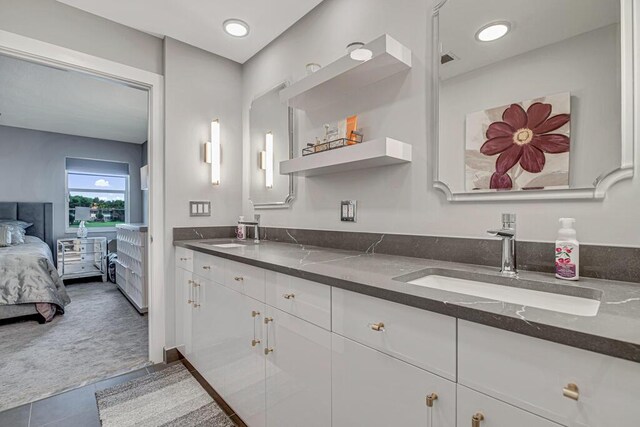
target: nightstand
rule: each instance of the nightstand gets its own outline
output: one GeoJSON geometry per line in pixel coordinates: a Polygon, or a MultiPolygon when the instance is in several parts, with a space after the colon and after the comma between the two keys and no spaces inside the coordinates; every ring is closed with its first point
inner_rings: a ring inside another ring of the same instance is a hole
{"type": "Polygon", "coordinates": [[[106,257],[107,253],[107,241],[106,237],[89,237],[87,238],[69,238],[57,240],[57,262],[58,272],[62,279],[70,279],[97,276],[101,276],[104,283],[107,279],[106,257]]]}

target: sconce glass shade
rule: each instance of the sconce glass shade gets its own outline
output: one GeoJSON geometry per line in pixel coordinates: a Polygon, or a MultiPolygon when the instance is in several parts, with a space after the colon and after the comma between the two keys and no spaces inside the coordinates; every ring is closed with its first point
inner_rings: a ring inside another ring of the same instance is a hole
{"type": "Polygon", "coordinates": [[[273,172],[274,164],[273,141],[273,132],[268,132],[265,137],[266,164],[266,168],[265,181],[266,188],[273,188],[273,181],[274,177],[273,172]]]}
{"type": "Polygon", "coordinates": [[[219,120],[215,120],[211,122],[211,181],[213,185],[219,185],[220,183],[221,168],[220,164],[221,154],[220,131],[220,125],[219,120]]]}

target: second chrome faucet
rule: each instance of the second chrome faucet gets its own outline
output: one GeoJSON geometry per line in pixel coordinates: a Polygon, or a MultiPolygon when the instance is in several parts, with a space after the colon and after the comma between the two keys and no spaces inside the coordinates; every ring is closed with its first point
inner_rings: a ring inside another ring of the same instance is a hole
{"type": "Polygon", "coordinates": [[[501,275],[509,277],[517,277],[516,258],[516,215],[512,213],[502,213],[502,228],[495,230],[488,230],[487,232],[492,235],[502,239],[502,248],[501,275]]]}

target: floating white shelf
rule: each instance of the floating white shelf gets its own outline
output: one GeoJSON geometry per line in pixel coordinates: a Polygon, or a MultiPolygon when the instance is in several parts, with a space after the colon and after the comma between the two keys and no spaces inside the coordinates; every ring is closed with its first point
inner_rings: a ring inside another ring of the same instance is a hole
{"type": "Polygon", "coordinates": [[[307,176],[335,173],[367,168],[391,165],[411,162],[412,156],[412,148],[409,144],[390,138],[381,138],[354,145],[305,156],[280,162],[280,174],[296,173],[300,175],[307,176]]]}
{"type": "Polygon", "coordinates": [[[280,92],[281,101],[288,102],[289,106],[305,110],[310,110],[331,104],[342,97],[360,88],[378,81],[404,70],[411,68],[411,50],[406,47],[386,34],[363,46],[372,51],[372,59],[363,62],[351,59],[349,55],[344,56],[314,73],[292,84],[280,92]]]}

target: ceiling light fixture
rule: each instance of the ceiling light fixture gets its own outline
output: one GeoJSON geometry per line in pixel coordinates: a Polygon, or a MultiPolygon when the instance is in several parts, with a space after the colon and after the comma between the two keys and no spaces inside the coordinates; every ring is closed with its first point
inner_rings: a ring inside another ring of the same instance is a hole
{"type": "Polygon", "coordinates": [[[497,40],[505,36],[510,31],[511,27],[510,23],[504,21],[502,22],[494,22],[486,25],[479,29],[475,36],[478,41],[485,42],[489,42],[497,40]]]}
{"type": "Polygon", "coordinates": [[[229,19],[223,22],[223,27],[225,32],[230,35],[234,37],[241,38],[247,36],[249,33],[249,25],[245,22],[241,20],[237,19],[229,19]]]}

